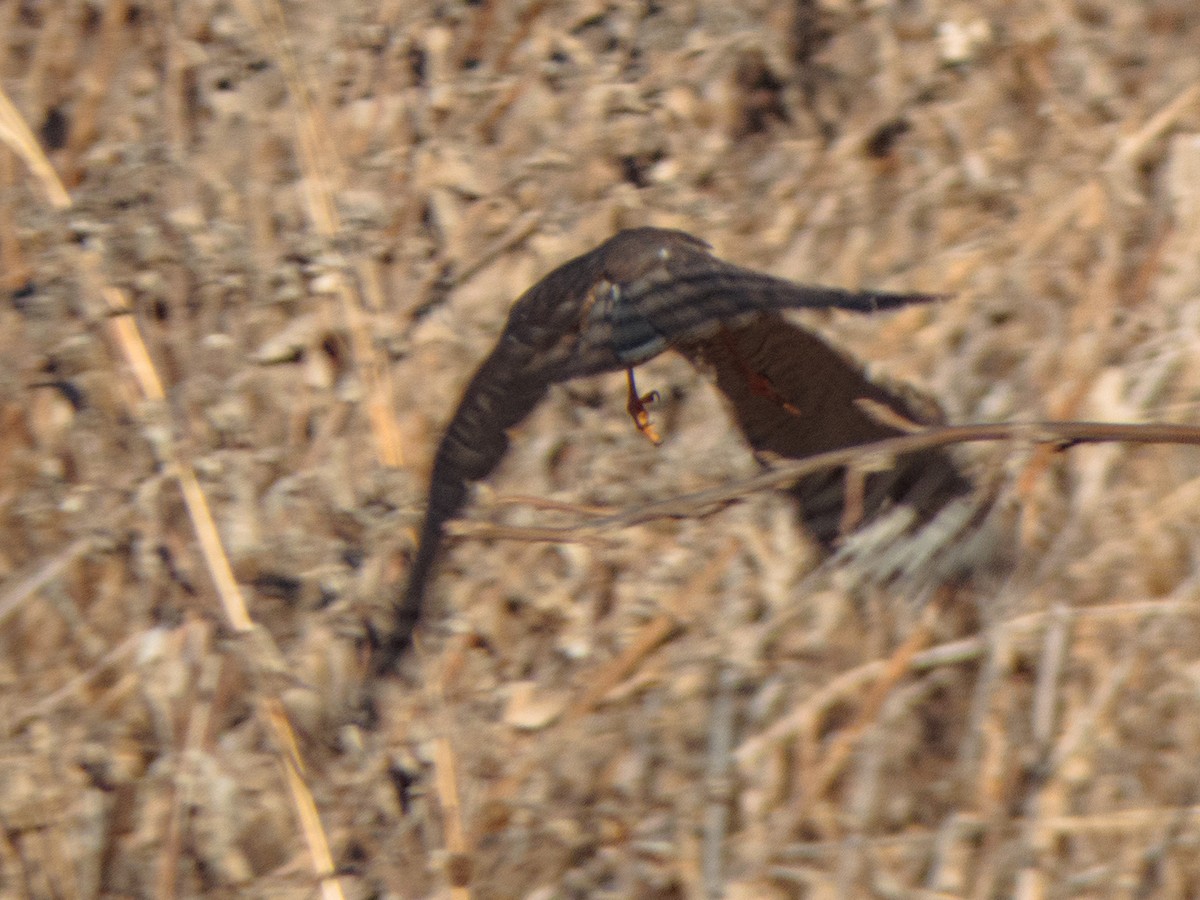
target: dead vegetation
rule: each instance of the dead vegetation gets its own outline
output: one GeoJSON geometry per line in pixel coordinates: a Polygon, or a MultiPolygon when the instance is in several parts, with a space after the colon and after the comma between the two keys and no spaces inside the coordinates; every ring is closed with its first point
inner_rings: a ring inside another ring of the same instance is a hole
{"type": "Polygon", "coordinates": [[[1200,380],[1200,13],[1189,0],[848,3],[372,3],[347,12],[323,3],[0,1],[0,139],[0,892],[7,896],[886,896],[1195,896],[1200,890],[1200,578],[1200,450],[1106,444],[1056,452],[1004,443],[979,455],[1003,476],[1018,522],[1016,566],[987,587],[915,598],[855,589],[817,564],[784,499],[766,491],[704,517],[649,521],[563,544],[496,539],[500,530],[560,524],[562,510],[511,501],[519,494],[578,509],[625,509],[755,473],[713,393],[680,360],[656,360],[638,380],[662,393],[660,449],[629,427],[620,377],[560,390],[522,429],[479,505],[439,574],[434,624],[399,678],[369,681],[363,634],[402,584],[433,438],[514,297],[540,274],[627,224],[678,226],[709,239],[724,257],[801,280],[953,292],[947,304],[873,320],[834,319],[821,326],[881,370],[932,389],[956,422],[1069,419],[1195,422],[1200,380]]]}

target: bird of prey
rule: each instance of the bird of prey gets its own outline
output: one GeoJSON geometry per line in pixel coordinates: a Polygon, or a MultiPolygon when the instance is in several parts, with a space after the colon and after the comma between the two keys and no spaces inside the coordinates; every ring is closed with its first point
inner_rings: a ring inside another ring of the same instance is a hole
{"type": "MultiPolygon", "coordinates": [[[[715,257],[706,242],[680,231],[638,227],[620,232],[599,246],[552,271],[517,299],[496,345],[469,382],[435,453],[425,515],[405,591],[395,606],[391,630],[380,642],[377,664],[388,669],[408,647],[443,539],[444,525],[466,505],[470,483],[488,476],[499,463],[508,445],[507,431],[531,413],[553,384],[605,372],[628,371],[630,391],[628,408],[639,429],[658,442],[645,406],[655,396],[638,394],[632,369],[671,348],[714,376],[751,448],[767,456],[797,458],[899,435],[904,430],[871,413],[864,399],[889,410],[902,420],[925,422],[931,417],[904,394],[867,379],[854,363],[810,333],[782,318],[782,310],[812,308],[873,312],[929,302],[938,296],[921,293],[858,292],[799,284],[739,267],[715,257]]],[[[862,520],[889,503],[912,502],[932,513],[940,500],[964,491],[969,484],[943,451],[927,451],[900,459],[890,470],[871,474],[857,503],[862,520]]],[[[835,472],[809,476],[794,488],[805,523],[819,541],[830,547],[846,524],[841,474],[835,472]]]]}

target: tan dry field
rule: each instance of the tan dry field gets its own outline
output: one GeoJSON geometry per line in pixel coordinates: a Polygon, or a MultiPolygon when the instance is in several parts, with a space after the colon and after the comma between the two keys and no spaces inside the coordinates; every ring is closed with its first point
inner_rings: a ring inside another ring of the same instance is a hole
{"type": "Polygon", "coordinates": [[[1195,422],[1200,415],[1200,7],[1190,0],[930,0],[727,3],[722,0],[324,3],[0,0],[0,83],[14,106],[0,117],[0,806],[0,897],[1198,897],[1200,882],[1200,448],[1113,444],[1050,452],[1014,442],[972,449],[1017,518],[1015,563],[995,579],[921,603],[900,591],[851,589],[819,563],[781,496],[762,491],[712,514],[536,541],[534,530],[726,483],[757,471],[710,385],[669,354],[639,372],[667,441],[655,449],[629,425],[621,375],[561,387],[517,432],[507,463],[481,490],[438,574],[428,625],[398,675],[372,677],[365,635],[403,584],[433,444],[473,366],[494,340],[513,297],[546,271],[626,225],[672,225],[706,237],[725,258],[803,281],[953,293],[944,304],[875,318],[823,317],[818,325],[881,372],[931,390],[956,422],[1073,419],[1195,422]]]}

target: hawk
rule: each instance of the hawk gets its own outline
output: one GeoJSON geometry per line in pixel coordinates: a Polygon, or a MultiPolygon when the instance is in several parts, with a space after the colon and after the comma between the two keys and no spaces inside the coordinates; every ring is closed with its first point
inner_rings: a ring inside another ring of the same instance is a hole
{"type": "MultiPolygon", "coordinates": [[[[556,268],[517,299],[496,345],[469,381],[434,456],[426,510],[405,591],[396,604],[391,631],[380,640],[378,663],[382,670],[392,666],[410,643],[443,539],[445,524],[464,508],[471,483],[491,474],[508,448],[508,430],[524,419],[556,383],[606,372],[627,371],[630,380],[629,410],[639,428],[657,443],[645,406],[655,395],[639,395],[632,370],[671,348],[714,377],[749,445],[760,454],[794,459],[899,435],[904,430],[871,410],[867,400],[908,421],[929,422],[932,416],[904,393],[868,379],[856,364],[816,336],[781,317],[785,309],[834,308],[866,313],[930,302],[939,296],[923,293],[858,292],[800,284],[740,267],[715,257],[706,242],[685,232],[645,227],[621,231],[596,248],[556,268]]],[[[946,499],[967,490],[970,484],[944,451],[934,450],[904,456],[889,470],[870,474],[858,502],[864,520],[889,505],[907,502],[928,518],[946,499]]],[[[792,490],[799,502],[803,521],[818,541],[831,548],[845,526],[844,473],[833,471],[803,478],[792,490]]]]}

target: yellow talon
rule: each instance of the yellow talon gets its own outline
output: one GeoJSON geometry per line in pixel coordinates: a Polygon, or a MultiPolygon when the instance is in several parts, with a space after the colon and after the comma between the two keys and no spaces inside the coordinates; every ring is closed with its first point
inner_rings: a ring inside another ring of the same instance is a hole
{"type": "Polygon", "coordinates": [[[628,369],[629,396],[627,405],[627,409],[639,431],[656,446],[662,444],[662,439],[650,421],[648,405],[659,400],[660,396],[658,391],[652,391],[644,395],[639,394],[634,378],[633,369],[628,369]]]}

